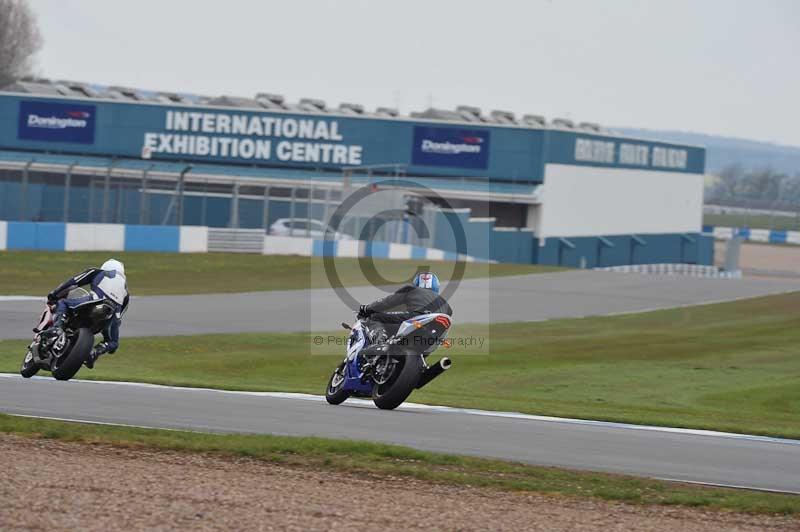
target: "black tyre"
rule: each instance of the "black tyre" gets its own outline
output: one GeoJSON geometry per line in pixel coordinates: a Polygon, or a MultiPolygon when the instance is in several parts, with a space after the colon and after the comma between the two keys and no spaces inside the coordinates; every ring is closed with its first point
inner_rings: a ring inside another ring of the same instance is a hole
{"type": "Polygon", "coordinates": [[[398,369],[396,368],[393,376],[385,383],[380,385],[376,384],[373,388],[372,398],[374,403],[378,408],[390,410],[396,408],[402,404],[416,387],[422,372],[423,365],[421,355],[410,350],[407,354],[398,356],[398,360],[402,366],[398,369]]]}
{"type": "Polygon", "coordinates": [[[91,351],[93,344],[94,336],[88,328],[81,328],[77,338],[68,353],[58,362],[54,362],[52,370],[52,374],[56,380],[70,380],[79,370],[91,351]]]}
{"type": "Polygon", "coordinates": [[[345,378],[344,374],[345,368],[345,363],[342,363],[335,369],[330,378],[326,390],[326,399],[329,404],[336,405],[340,404],[350,397],[350,392],[344,388],[345,378]]]}
{"type": "Polygon", "coordinates": [[[40,368],[36,365],[33,359],[33,354],[29,349],[23,362],[20,368],[20,375],[25,378],[29,378],[33,376],[38,372],[40,368]]]}

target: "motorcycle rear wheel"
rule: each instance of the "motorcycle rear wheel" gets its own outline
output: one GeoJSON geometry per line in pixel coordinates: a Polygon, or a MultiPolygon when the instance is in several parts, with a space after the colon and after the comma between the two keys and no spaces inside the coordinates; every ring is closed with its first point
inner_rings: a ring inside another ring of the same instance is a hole
{"type": "Polygon", "coordinates": [[[329,404],[336,405],[343,403],[346,399],[350,397],[350,391],[344,389],[345,378],[344,375],[345,365],[343,362],[335,369],[330,378],[326,390],[326,399],[329,404]]]}
{"type": "Polygon", "coordinates": [[[374,404],[379,408],[389,410],[394,409],[401,405],[408,397],[416,387],[423,369],[422,358],[418,353],[412,351],[408,351],[398,356],[398,360],[402,361],[402,366],[387,383],[380,385],[376,384],[373,388],[372,396],[374,404]]]}
{"type": "Polygon", "coordinates": [[[91,351],[93,344],[94,336],[88,328],[80,328],[78,336],[70,350],[62,359],[62,364],[53,363],[52,373],[55,379],[64,381],[72,378],[78,371],[81,367],[91,351]]]}

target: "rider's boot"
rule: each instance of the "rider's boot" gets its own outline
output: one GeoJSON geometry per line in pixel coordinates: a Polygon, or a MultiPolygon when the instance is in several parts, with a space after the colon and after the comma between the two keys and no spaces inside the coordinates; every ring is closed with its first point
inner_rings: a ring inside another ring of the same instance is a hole
{"type": "Polygon", "coordinates": [[[94,350],[92,350],[86,360],[84,361],[84,365],[89,369],[93,369],[96,361],[99,357],[100,356],[99,354],[95,354],[94,350]]]}
{"type": "Polygon", "coordinates": [[[63,327],[65,322],[65,315],[62,313],[58,313],[54,315],[52,325],[47,329],[40,334],[46,339],[51,339],[56,337],[63,331],[63,327]]]}

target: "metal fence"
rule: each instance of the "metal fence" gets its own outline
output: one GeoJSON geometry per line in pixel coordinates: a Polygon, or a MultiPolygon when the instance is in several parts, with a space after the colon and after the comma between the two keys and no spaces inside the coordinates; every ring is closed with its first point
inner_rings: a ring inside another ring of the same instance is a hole
{"type": "MultiPolygon", "coordinates": [[[[194,225],[220,228],[260,230],[260,234],[273,230],[293,236],[316,236],[329,222],[346,197],[360,187],[369,185],[379,178],[379,172],[400,177],[403,173],[400,167],[380,167],[346,170],[339,181],[316,179],[301,180],[209,175],[193,172],[190,166],[180,172],[153,171],[153,166],[142,169],[121,168],[114,165],[99,167],[48,165],[31,162],[21,166],[0,166],[0,220],[161,225],[194,225]]],[[[393,189],[385,194],[376,194],[346,212],[335,229],[346,238],[426,245],[431,244],[433,217],[426,199],[408,190],[393,189]]]]}

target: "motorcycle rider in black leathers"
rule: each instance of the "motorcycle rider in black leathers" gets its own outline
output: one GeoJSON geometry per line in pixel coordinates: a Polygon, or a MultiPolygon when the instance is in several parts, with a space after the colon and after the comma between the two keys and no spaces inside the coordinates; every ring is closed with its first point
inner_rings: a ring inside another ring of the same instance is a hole
{"type": "Polygon", "coordinates": [[[121,262],[114,259],[109,259],[99,268],[91,268],[69,279],[47,295],[48,304],[55,306],[52,326],[41,334],[46,337],[52,337],[59,334],[64,324],[66,314],[69,309],[93,299],[106,299],[114,304],[115,312],[102,331],[103,341],[94,347],[84,364],[91,369],[99,356],[105,353],[113,353],[119,348],[119,332],[122,316],[127,309],[129,301],[124,266],[121,262]],[[73,288],[90,285],[89,295],[75,298],[66,298],[73,288]]]}
{"type": "Polygon", "coordinates": [[[358,314],[358,318],[368,318],[370,322],[370,329],[375,335],[374,342],[381,343],[396,332],[402,322],[422,314],[431,313],[442,313],[452,316],[453,312],[447,301],[438,294],[440,284],[436,275],[430,272],[421,272],[415,276],[411,285],[405,285],[392,294],[367,305],[361,305],[358,314]]]}

